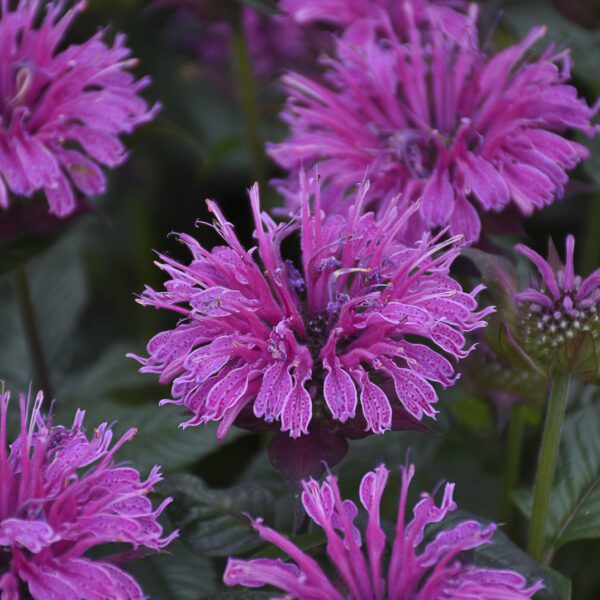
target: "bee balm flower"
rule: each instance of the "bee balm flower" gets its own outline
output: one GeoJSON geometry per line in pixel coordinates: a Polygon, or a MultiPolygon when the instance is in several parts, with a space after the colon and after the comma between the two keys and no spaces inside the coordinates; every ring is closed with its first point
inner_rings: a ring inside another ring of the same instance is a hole
{"type": "Polygon", "coordinates": [[[256,251],[243,249],[228,221],[213,202],[207,203],[216,218],[215,227],[227,244],[208,251],[189,235],[179,235],[194,257],[188,266],[161,254],[158,264],[170,277],[161,293],[147,288],[138,300],[140,304],[173,311],[181,319],[175,328],[158,334],[148,343],[148,358],[135,357],[143,364],[141,372],[159,373],[161,383],[172,383],[170,402],[187,407],[195,416],[184,425],[221,421],[218,435],[222,438],[244,407],[251,405],[255,417],[270,423],[276,422],[294,438],[306,433],[313,416],[343,422],[363,418],[365,430],[381,434],[392,427],[393,411],[400,407],[415,420],[435,416],[436,393],[430,382],[451,386],[457,375],[449,359],[459,360],[468,354],[464,333],[484,326],[489,309],[477,312],[476,290],[467,294],[447,272],[460,250],[460,238],[444,240],[426,235],[415,246],[405,247],[396,241],[396,233],[415,208],[400,214],[393,202],[379,221],[372,213],[362,214],[362,203],[369,187],[364,185],[348,217],[322,218],[318,188],[313,205],[301,181],[301,210],[297,220],[279,226],[260,211],[257,185],[250,192],[255,224],[256,251]],[[297,266],[281,258],[280,243],[296,229],[300,230],[301,260],[297,266]],[[382,385],[394,387],[399,401],[392,406],[382,385]]]}
{"type": "Polygon", "coordinates": [[[484,527],[475,520],[467,520],[440,532],[431,541],[423,542],[427,525],[440,522],[457,507],[453,500],[454,484],[446,484],[441,505],[437,505],[430,494],[423,494],[413,510],[413,519],[407,522],[407,498],[409,486],[414,474],[414,466],[402,469],[402,483],[395,535],[388,541],[380,523],[380,506],[389,471],[382,465],[364,476],[360,488],[360,502],[369,515],[364,538],[353,522],[359,510],[351,500],[342,500],[336,477],[330,476],[322,484],[312,479],[303,482],[302,502],[308,515],[327,537],[327,554],[336,578],[332,581],[315,560],[282,535],[263,524],[261,519],[254,520],[254,526],[261,538],[273,544],[289,556],[292,562],[275,559],[240,560],[230,557],[224,576],[225,584],[257,588],[268,584],[284,593],[280,598],[350,600],[435,600],[443,598],[466,600],[477,598],[488,600],[526,600],[544,587],[540,581],[528,586],[525,578],[515,571],[484,568],[473,565],[465,553],[490,542],[496,525],[484,527]],[[392,552],[386,569],[383,560],[386,544],[392,552]]]}
{"type": "Polygon", "coordinates": [[[100,166],[115,167],[126,159],[126,152],[119,138],[120,134],[132,132],[136,126],[153,118],[159,106],[150,109],[138,94],[150,81],[146,78],[136,81],[128,69],[138,63],[124,45],[124,36],[118,35],[112,48],[103,41],[104,32],[100,31],[86,42],[61,49],[65,34],[75,18],[85,7],[85,0],[76,0],[67,11],[68,2],[47,2],[39,0],[19,0],[14,9],[10,9],[11,0],[0,1],[0,206],[7,207],[10,195],[30,197],[36,192],[44,191],[52,214],[63,217],[73,212],[76,204],[74,188],[87,197],[100,194],[106,190],[106,178],[100,166]]]}
{"type": "MultiPolygon", "coordinates": [[[[401,192],[407,203],[422,197],[419,219],[413,223],[413,230],[450,226],[451,232],[475,241],[480,236],[480,212],[498,212],[513,204],[526,217],[561,196],[568,178],[566,173],[589,155],[585,147],[564,137],[572,129],[594,136],[597,128],[590,123],[597,110],[588,106],[569,83],[570,65],[567,51],[556,52],[551,46],[537,58],[528,59],[529,50],[544,36],[544,28],[535,28],[519,43],[487,58],[476,42],[476,13],[474,5],[469,15],[472,44],[456,39],[433,18],[427,28],[418,25],[412,2],[400,2],[407,24],[406,34],[398,35],[390,16],[382,10],[348,28],[337,44],[337,57],[327,60],[326,84],[291,72],[282,79],[289,97],[283,117],[292,131],[287,141],[269,146],[271,156],[291,173],[291,186],[295,185],[297,169],[318,163],[322,176],[344,190],[363,178],[366,171],[372,183],[370,200],[379,207],[401,192]]],[[[337,195],[331,210],[345,207],[345,195],[337,195]]]]}
{"type": "Polygon", "coordinates": [[[110,562],[110,556],[95,561],[85,554],[94,547],[117,542],[158,551],[169,543],[177,533],[164,538],[157,518],[170,499],[154,510],[147,495],[161,478],[158,468],[154,468],[145,482],[134,468],[115,466],[114,459],[115,452],[136,433],[133,428],[111,447],[112,431],[106,423],[101,424],[89,439],[83,428],[84,411],[77,411],[72,427],[54,426],[42,417],[40,410],[43,398],[39,393],[29,417],[27,403],[22,395],[19,400],[21,423],[19,435],[9,447],[7,440],[7,415],[10,393],[0,393],[0,595],[8,600],[31,597],[37,600],[52,598],[75,600],[82,598],[126,598],[131,600],[144,598],[142,591],[132,577],[110,562]]]}
{"type": "MultiPolygon", "coordinates": [[[[514,248],[533,263],[539,272],[539,277],[533,278],[531,287],[516,295],[516,300],[521,309],[521,315],[524,325],[524,344],[532,356],[544,364],[554,355],[558,357],[565,344],[571,343],[579,357],[579,361],[583,362],[584,346],[583,338],[591,336],[594,346],[597,346],[600,335],[600,268],[584,279],[574,273],[574,256],[575,238],[570,234],[566,240],[566,253],[564,265],[559,262],[554,250],[554,257],[546,260],[533,250],[521,244],[514,248]]],[[[558,358],[560,363],[565,358],[558,358]]]]}

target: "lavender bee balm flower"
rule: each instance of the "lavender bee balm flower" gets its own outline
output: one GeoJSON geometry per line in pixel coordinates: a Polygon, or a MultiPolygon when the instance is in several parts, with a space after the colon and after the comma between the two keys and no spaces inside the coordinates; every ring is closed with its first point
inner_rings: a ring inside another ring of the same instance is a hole
{"type": "Polygon", "coordinates": [[[45,194],[52,214],[63,217],[72,213],[76,206],[75,189],[86,197],[104,193],[107,180],[100,166],[112,168],[125,161],[127,154],[118,137],[124,133],[131,133],[136,126],[152,119],[159,107],[150,108],[138,94],[149,82],[148,77],[138,81],[127,71],[137,63],[125,45],[125,37],[119,34],[111,48],[103,40],[104,34],[102,30],[85,42],[61,48],[67,31],[75,18],[86,6],[86,1],[44,2],[40,0],[19,0],[13,10],[11,0],[0,1],[0,206],[7,207],[10,194],[28,197],[41,190],[45,194]]]}
{"type": "Polygon", "coordinates": [[[409,486],[414,474],[414,467],[404,468],[395,534],[389,544],[391,552],[386,574],[383,560],[387,537],[380,524],[380,506],[389,471],[382,465],[364,476],[360,488],[360,500],[368,515],[364,547],[361,533],[353,522],[358,513],[356,505],[350,500],[342,500],[336,477],[330,476],[321,484],[313,479],[303,482],[302,502],[309,518],[326,533],[328,558],[337,574],[335,580],[330,579],[315,560],[282,535],[263,524],[261,519],[254,520],[254,526],[261,538],[275,545],[291,558],[292,563],[277,559],[229,560],[224,576],[225,584],[255,588],[270,585],[286,594],[275,598],[327,600],[437,600],[445,599],[462,600],[527,600],[544,587],[540,581],[528,587],[525,578],[516,572],[478,567],[465,558],[465,552],[489,543],[496,525],[484,527],[476,521],[467,520],[439,533],[430,542],[424,542],[426,526],[440,522],[457,507],[453,499],[454,484],[446,484],[441,505],[437,505],[430,494],[423,494],[413,510],[413,519],[407,522],[407,498],[409,486]]]}
{"type": "Polygon", "coordinates": [[[7,415],[10,393],[2,393],[0,397],[0,593],[3,600],[17,600],[21,598],[75,600],[85,599],[141,600],[144,596],[138,584],[108,558],[93,560],[85,555],[91,548],[117,542],[157,551],[167,545],[177,534],[165,537],[156,519],[171,499],[165,500],[155,511],[147,496],[161,479],[158,467],[154,468],[145,482],[134,468],[114,465],[114,456],[118,449],[133,437],[136,429],[131,429],[111,447],[112,431],[106,423],[99,425],[89,439],[83,428],[84,411],[77,411],[72,427],[55,426],[45,420],[40,411],[43,398],[39,393],[29,417],[28,403],[22,395],[19,399],[21,423],[19,436],[7,446],[7,415]]]}
{"type": "Polygon", "coordinates": [[[257,186],[250,191],[258,250],[246,251],[215,204],[208,202],[225,245],[208,251],[187,234],[179,237],[192,253],[192,262],[187,266],[161,254],[159,265],[170,277],[161,293],[147,288],[139,299],[140,304],[173,310],[181,319],[175,328],[158,334],[148,343],[148,358],[139,358],[143,372],[159,373],[161,383],[172,383],[170,402],[187,407],[195,416],[184,425],[220,421],[219,436],[223,437],[244,407],[251,406],[255,417],[270,423],[278,422],[293,438],[307,433],[312,417],[329,418],[342,424],[356,418],[359,404],[366,430],[380,434],[392,427],[393,409],[381,385],[392,385],[406,414],[415,420],[436,415],[437,395],[430,381],[449,387],[457,377],[449,358],[457,360],[468,354],[464,333],[484,326],[489,309],[477,311],[476,295],[481,287],[467,294],[447,272],[460,250],[460,238],[442,239],[425,234],[413,247],[397,243],[396,234],[417,207],[400,214],[393,202],[379,221],[372,213],[361,213],[368,186],[363,186],[349,215],[324,219],[320,209],[319,189],[315,189],[314,210],[308,193],[303,189],[298,199],[302,207],[296,222],[278,225],[260,211],[257,186]],[[281,258],[280,243],[296,229],[301,231],[301,269],[281,258]]]}

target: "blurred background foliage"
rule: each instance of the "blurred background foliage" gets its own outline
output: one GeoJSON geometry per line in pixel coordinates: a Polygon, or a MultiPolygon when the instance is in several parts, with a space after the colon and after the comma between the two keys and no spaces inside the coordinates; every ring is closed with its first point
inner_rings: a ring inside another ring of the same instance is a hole
{"type": "MultiPolygon", "coordinates": [[[[163,555],[145,558],[131,567],[151,598],[239,598],[218,584],[228,553],[253,555],[263,550],[240,513],[263,515],[290,531],[293,505],[284,482],[269,464],[263,435],[233,429],[225,442],[216,442],[214,428],[177,429],[181,416],[175,408],[156,406],[167,390],[137,372],[138,364],[124,356],[128,352],[143,353],[145,342],[157,332],[174,324],[169,315],[141,308],[133,301],[144,285],[161,286],[161,272],[153,266],[154,249],[184,258],[169,232],[190,232],[210,247],[218,241],[211,228],[194,224],[208,219],[204,198],[216,198],[246,245],[253,245],[245,191],[257,176],[233,77],[227,64],[202,64],[186,42],[195,24],[176,19],[172,10],[152,6],[143,0],[92,0],[72,33],[73,40],[82,39],[106,23],[110,32],[125,31],[135,56],[141,58],[137,74],[149,74],[154,81],[145,96],[164,105],[159,117],[127,140],[132,155],[124,167],[112,173],[108,193],[92,202],[92,210],[68,223],[61,234],[22,238],[13,215],[0,214],[0,364],[0,376],[14,392],[36,386],[15,298],[12,269],[25,258],[57,412],[56,421],[70,421],[76,407],[86,408],[89,425],[116,420],[118,430],[135,425],[140,433],[119,454],[146,473],[155,462],[161,464],[168,479],[163,490],[178,499],[169,515],[185,535],[163,555]]],[[[350,452],[338,468],[344,492],[355,498],[360,475],[381,462],[395,467],[409,458],[416,462],[418,479],[411,491],[434,489],[442,479],[457,482],[456,498],[461,509],[491,520],[499,518],[506,415],[484,395],[466,371],[461,384],[441,395],[437,434],[389,433],[352,443],[350,452]]],[[[553,568],[573,579],[573,599],[588,600],[600,597],[600,573],[592,567],[600,562],[600,517],[590,520],[589,514],[600,515],[600,405],[597,388],[575,386],[571,394],[565,444],[556,485],[559,490],[551,508],[551,526],[558,552],[553,568]],[[596,445],[580,447],[579,442],[593,439],[596,445]]],[[[592,104],[600,92],[600,12],[594,0],[548,0],[500,2],[493,0],[481,4],[491,46],[501,46],[524,34],[534,24],[547,24],[549,37],[559,47],[571,47],[576,85],[592,104]],[[501,10],[500,22],[493,16],[501,10]]],[[[592,158],[574,173],[566,197],[524,223],[530,244],[543,252],[549,233],[561,248],[566,232],[577,233],[581,275],[600,265],[600,140],[592,145],[592,158]]],[[[276,78],[256,81],[262,139],[280,139],[286,132],[276,116],[282,100],[276,78]]],[[[541,409],[535,405],[527,409],[523,481],[529,481],[535,464],[541,409]]],[[[545,597],[568,598],[567,583],[557,576],[545,597]]],[[[392,494],[385,499],[384,516],[393,522],[397,498],[392,494]]],[[[515,497],[522,515],[527,515],[530,499],[527,489],[515,497]]],[[[300,542],[309,549],[323,542],[317,533],[307,533],[300,542]]],[[[511,534],[522,544],[526,521],[521,515],[511,534]]],[[[272,189],[262,189],[267,206],[279,202],[272,189]]],[[[496,555],[479,557],[500,564],[508,558],[496,555]]],[[[268,165],[268,178],[278,175],[274,165],[268,165]]],[[[267,596],[245,592],[244,598],[267,596]]]]}

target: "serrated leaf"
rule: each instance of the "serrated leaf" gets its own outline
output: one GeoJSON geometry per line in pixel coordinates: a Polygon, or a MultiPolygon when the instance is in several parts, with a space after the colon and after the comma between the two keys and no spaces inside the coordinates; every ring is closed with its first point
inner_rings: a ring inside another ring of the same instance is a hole
{"type": "Polygon", "coordinates": [[[155,386],[147,386],[147,380],[139,376],[136,363],[126,357],[127,345],[117,344],[109,349],[94,363],[78,377],[72,379],[58,403],[56,422],[69,423],[76,408],[86,410],[85,424],[91,429],[107,419],[114,423],[113,430],[116,435],[121,435],[133,425],[137,428],[137,435],[119,450],[118,460],[132,462],[141,472],[147,472],[156,464],[161,465],[164,472],[169,473],[192,464],[222,447],[245,432],[236,429],[231,431],[226,441],[219,442],[216,437],[216,428],[214,424],[181,430],[179,426],[184,419],[178,410],[172,406],[159,407],[160,390],[155,386]]]}
{"type": "Polygon", "coordinates": [[[130,565],[127,570],[131,573],[141,586],[145,594],[153,600],[198,600],[212,594],[217,589],[217,575],[210,559],[192,554],[182,543],[176,540],[161,554],[148,556],[130,565]]]}
{"type": "MultiPolygon", "coordinates": [[[[563,429],[555,478],[550,497],[549,513],[546,530],[546,548],[543,561],[549,564],[556,551],[564,544],[576,540],[600,538],[600,406],[596,403],[581,410],[567,418],[563,429]]],[[[520,490],[514,494],[514,501],[526,517],[530,518],[533,493],[529,490],[520,490]]]]}
{"type": "Polygon", "coordinates": [[[256,548],[262,543],[252,527],[249,515],[270,520],[273,513],[274,501],[270,492],[257,484],[249,483],[242,484],[226,489],[211,489],[200,479],[190,474],[182,473],[169,478],[161,484],[161,489],[165,495],[172,496],[174,500],[167,509],[167,513],[174,526],[180,530],[180,538],[192,552],[206,556],[223,557],[246,553],[256,548]]]}
{"type": "MultiPolygon", "coordinates": [[[[522,575],[530,585],[541,579],[545,588],[535,595],[535,600],[570,600],[570,581],[556,572],[539,564],[525,552],[513,543],[503,531],[497,529],[489,543],[475,549],[474,556],[474,562],[477,566],[502,570],[506,569],[514,571],[522,575]]],[[[464,521],[473,520],[480,522],[483,526],[487,526],[489,521],[462,510],[457,510],[449,515],[442,523],[429,526],[426,532],[426,539],[432,540],[439,532],[453,527],[464,521]]]]}

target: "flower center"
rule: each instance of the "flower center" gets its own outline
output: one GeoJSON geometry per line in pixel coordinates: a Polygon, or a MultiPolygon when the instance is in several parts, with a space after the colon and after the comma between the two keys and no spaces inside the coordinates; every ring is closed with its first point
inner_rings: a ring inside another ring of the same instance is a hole
{"type": "Polygon", "coordinates": [[[533,347],[543,352],[553,350],[570,340],[574,339],[577,335],[583,332],[590,332],[594,339],[600,335],[600,302],[585,306],[579,305],[570,294],[566,294],[550,308],[534,303],[529,304],[522,315],[526,326],[525,330],[527,338],[533,347]]]}
{"type": "Polygon", "coordinates": [[[435,142],[432,135],[428,133],[414,129],[409,129],[401,132],[396,132],[389,137],[389,143],[392,150],[396,156],[415,178],[424,179],[430,176],[437,161],[438,153],[435,142]]]}

